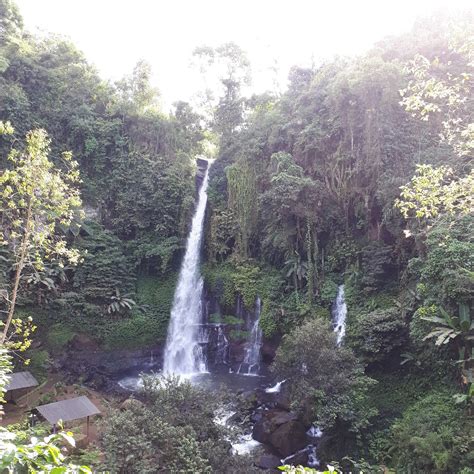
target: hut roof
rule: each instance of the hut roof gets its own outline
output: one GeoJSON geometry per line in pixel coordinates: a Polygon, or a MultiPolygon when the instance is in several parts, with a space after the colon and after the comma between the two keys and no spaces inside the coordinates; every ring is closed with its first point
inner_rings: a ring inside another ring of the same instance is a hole
{"type": "Polygon", "coordinates": [[[28,371],[19,372],[13,373],[8,375],[9,381],[5,387],[5,392],[21,389],[33,387],[39,385],[37,381],[32,374],[28,371]]]}
{"type": "Polygon", "coordinates": [[[92,403],[88,397],[84,396],[81,396],[76,398],[50,403],[36,407],[36,410],[50,423],[54,425],[60,420],[64,422],[70,421],[98,414],[100,414],[100,410],[92,403]]]}

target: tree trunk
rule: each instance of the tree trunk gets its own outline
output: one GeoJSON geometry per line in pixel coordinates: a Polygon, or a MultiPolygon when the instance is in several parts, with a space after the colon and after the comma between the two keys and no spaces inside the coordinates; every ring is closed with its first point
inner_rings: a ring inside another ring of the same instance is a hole
{"type": "Polygon", "coordinates": [[[314,234],[314,270],[315,279],[314,284],[315,294],[319,296],[319,274],[318,267],[319,253],[319,249],[317,231],[315,231],[314,234]]]}
{"type": "Polygon", "coordinates": [[[0,340],[0,344],[4,344],[7,338],[9,327],[13,318],[16,302],[21,275],[24,267],[30,235],[31,215],[31,204],[30,202],[27,212],[27,218],[25,232],[21,246],[20,255],[17,266],[14,279],[14,283],[12,292],[12,296],[9,302],[8,314],[0,340]]]}
{"type": "Polygon", "coordinates": [[[307,220],[307,232],[306,236],[307,252],[307,258],[308,268],[307,272],[308,288],[308,302],[311,307],[313,303],[314,289],[314,269],[313,258],[312,245],[311,230],[311,226],[309,220],[307,220]]]}

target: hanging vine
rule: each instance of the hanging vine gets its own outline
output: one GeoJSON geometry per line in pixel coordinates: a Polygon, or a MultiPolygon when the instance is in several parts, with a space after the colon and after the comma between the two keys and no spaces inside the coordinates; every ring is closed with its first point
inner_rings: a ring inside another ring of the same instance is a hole
{"type": "Polygon", "coordinates": [[[258,214],[257,200],[256,177],[255,171],[248,163],[242,162],[238,162],[227,168],[226,173],[228,184],[228,205],[235,215],[238,225],[236,238],[237,246],[237,256],[245,261],[249,256],[249,243],[256,226],[258,214]]]}

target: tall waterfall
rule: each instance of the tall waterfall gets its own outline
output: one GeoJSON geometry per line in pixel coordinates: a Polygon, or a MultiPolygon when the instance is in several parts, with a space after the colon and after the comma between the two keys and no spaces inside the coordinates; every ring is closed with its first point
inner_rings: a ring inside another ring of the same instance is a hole
{"type": "Polygon", "coordinates": [[[260,350],[262,343],[262,331],[259,324],[261,309],[261,299],[257,296],[255,307],[255,319],[252,325],[249,341],[247,343],[245,351],[244,361],[240,366],[238,372],[239,374],[248,375],[258,375],[260,359],[260,350]]]}
{"type": "Polygon", "coordinates": [[[344,285],[339,285],[336,299],[333,305],[332,313],[333,319],[334,331],[337,336],[337,344],[340,345],[344,337],[345,333],[347,311],[347,307],[345,301],[344,289],[344,285]]]}
{"type": "Polygon", "coordinates": [[[163,373],[168,374],[188,374],[204,372],[208,369],[202,348],[203,336],[201,329],[203,280],[200,271],[200,257],[204,220],[207,201],[207,195],[209,164],[204,177],[199,193],[197,206],[194,214],[190,233],[187,240],[186,250],[180,271],[178,282],[175,292],[171,313],[164,356],[163,373]]]}

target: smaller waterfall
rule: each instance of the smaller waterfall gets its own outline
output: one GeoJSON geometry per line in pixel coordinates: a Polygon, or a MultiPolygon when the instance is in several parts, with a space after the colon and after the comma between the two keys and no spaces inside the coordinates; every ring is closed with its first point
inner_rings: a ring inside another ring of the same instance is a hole
{"type": "Polygon", "coordinates": [[[217,326],[217,343],[216,358],[215,362],[222,364],[227,364],[229,359],[229,343],[227,337],[226,337],[221,325],[217,326]]]}
{"type": "Polygon", "coordinates": [[[286,382],[286,380],[284,380],[280,382],[277,382],[274,386],[266,388],[265,391],[265,393],[280,393],[282,385],[282,384],[286,382]]]}
{"type": "Polygon", "coordinates": [[[259,325],[261,310],[261,299],[257,296],[255,308],[255,319],[252,325],[250,337],[245,349],[245,354],[243,362],[238,369],[238,373],[244,375],[258,375],[260,364],[260,350],[262,343],[262,331],[259,325]]]}
{"type": "Polygon", "coordinates": [[[319,467],[319,460],[317,456],[317,451],[315,446],[309,444],[308,449],[308,459],[307,463],[309,468],[315,468],[319,467]]]}
{"type": "Polygon", "coordinates": [[[344,285],[339,285],[336,299],[333,305],[332,311],[334,331],[337,336],[337,345],[340,345],[345,335],[347,308],[345,301],[344,285]]]}
{"type": "MultiPolygon", "coordinates": [[[[307,462],[309,467],[314,468],[318,468],[320,463],[317,454],[317,446],[314,444],[308,445],[308,460],[307,462]]],[[[308,436],[313,439],[313,443],[316,443],[319,438],[321,438],[323,434],[322,430],[317,426],[312,425],[307,432],[308,436]]]]}
{"type": "Polygon", "coordinates": [[[312,438],[319,438],[321,437],[323,433],[321,429],[317,426],[311,425],[307,432],[307,435],[312,438]]]}
{"type": "Polygon", "coordinates": [[[313,468],[319,467],[320,462],[317,456],[317,448],[316,444],[323,434],[319,427],[312,425],[306,434],[311,440],[311,444],[309,444],[304,448],[292,454],[281,460],[281,464],[291,464],[295,463],[295,460],[301,458],[301,456],[306,455],[307,462],[307,466],[313,468]]]}

